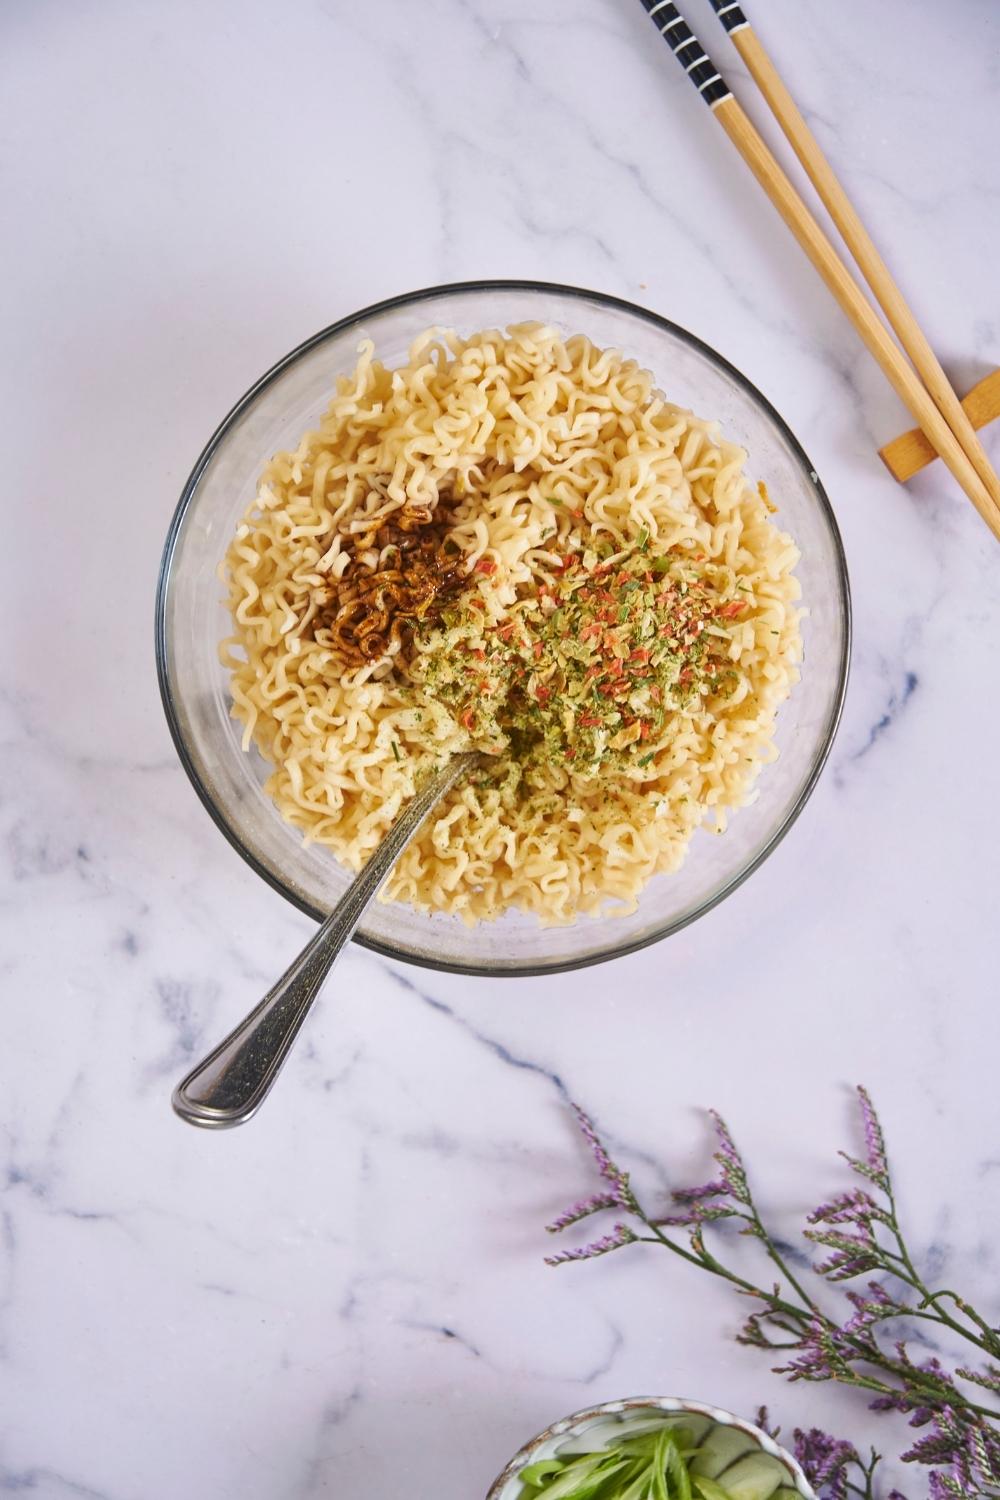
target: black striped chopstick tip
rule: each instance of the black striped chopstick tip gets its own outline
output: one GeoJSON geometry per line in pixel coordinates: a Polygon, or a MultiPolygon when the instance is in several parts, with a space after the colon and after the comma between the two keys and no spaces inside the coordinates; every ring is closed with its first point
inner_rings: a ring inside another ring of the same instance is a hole
{"type": "Polygon", "coordinates": [[[673,0],[641,0],[644,9],[705,102],[712,107],[731,96],[731,92],[673,0]]]}
{"type": "Polygon", "coordinates": [[[731,34],[749,25],[747,20],[739,4],[734,0],[710,0],[714,11],[727,33],[731,34]]]}

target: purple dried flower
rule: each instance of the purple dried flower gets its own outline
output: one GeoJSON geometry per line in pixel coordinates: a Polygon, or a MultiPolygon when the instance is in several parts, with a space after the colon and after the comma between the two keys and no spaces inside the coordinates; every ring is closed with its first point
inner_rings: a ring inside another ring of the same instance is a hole
{"type": "Polygon", "coordinates": [[[650,1221],[653,1225],[660,1227],[691,1227],[735,1216],[743,1217],[736,1209],[702,1202],[694,1202],[678,1214],[662,1216],[650,1221]]]}
{"type": "Polygon", "coordinates": [[[594,1213],[607,1209],[621,1206],[618,1193],[601,1193],[577,1202],[546,1226],[548,1232],[557,1233],[594,1213]]]}
{"type": "Polygon", "coordinates": [[[930,1473],[929,1480],[929,1492],[930,1500],[955,1500],[955,1497],[962,1497],[964,1492],[956,1481],[939,1471],[935,1470],[930,1473]]]}
{"type": "Polygon", "coordinates": [[[580,1129],[591,1150],[601,1176],[616,1185],[622,1174],[611,1160],[597,1134],[595,1126],[587,1114],[577,1105],[573,1103],[572,1107],[580,1129]]]}
{"type": "Polygon", "coordinates": [[[760,1313],[754,1313],[748,1317],[736,1337],[737,1342],[749,1346],[763,1348],[773,1348],[773,1342],[769,1337],[764,1325],[767,1315],[760,1313]]]}
{"type": "Polygon", "coordinates": [[[797,1428],[794,1433],[794,1455],[813,1485],[824,1490],[830,1500],[847,1500],[848,1466],[861,1463],[856,1450],[849,1442],[836,1439],[816,1427],[806,1432],[797,1428]]]}
{"type": "Polygon", "coordinates": [[[674,1190],[671,1195],[674,1202],[679,1203],[690,1203],[713,1197],[728,1195],[729,1190],[727,1183],[721,1180],[716,1180],[694,1187],[674,1190]]]}
{"type": "Polygon", "coordinates": [[[868,1283],[868,1297],[850,1289],[844,1293],[855,1309],[854,1313],[842,1329],[846,1337],[861,1335],[869,1335],[873,1326],[887,1317],[895,1315],[901,1310],[901,1306],[889,1295],[881,1284],[873,1281],[868,1283]]]}
{"type": "MultiPolygon", "coordinates": [[[[743,1163],[721,1115],[711,1111],[717,1135],[718,1176],[702,1185],[673,1192],[673,1214],[652,1220],[634,1196],[626,1173],[612,1161],[588,1115],[576,1107],[576,1117],[605,1184],[604,1190],[574,1205],[547,1227],[555,1233],[594,1213],[617,1207],[650,1231],[644,1236],[617,1222],[612,1232],[582,1247],[549,1257],[549,1265],[588,1259],[650,1237],[730,1281],[758,1305],[737,1336],[739,1341],[780,1352],[792,1361],[777,1370],[792,1380],[835,1381],[880,1392],[870,1403],[872,1410],[902,1414],[917,1434],[904,1458],[926,1466],[932,1500],[981,1500],[1000,1495],[1000,1429],[992,1411],[978,1407],[956,1380],[967,1380],[991,1392],[1000,1392],[1000,1371],[995,1363],[951,1372],[934,1356],[917,1364],[901,1341],[892,1353],[877,1342],[877,1331],[888,1321],[916,1312],[962,1333],[937,1307],[941,1296],[951,1298],[975,1328],[964,1333],[986,1357],[1000,1352],[1000,1335],[952,1292],[935,1292],[922,1281],[907,1259],[893,1203],[884,1138],[868,1093],[857,1088],[865,1141],[863,1157],[846,1159],[865,1182],[824,1202],[811,1213],[806,1237],[829,1254],[816,1268],[834,1283],[875,1271],[892,1279],[902,1265],[908,1274],[902,1277],[920,1301],[908,1302],[909,1292],[892,1295],[880,1281],[868,1280],[863,1290],[845,1290],[852,1313],[842,1327],[823,1313],[783,1265],[789,1249],[767,1231],[753,1203],[743,1163]],[[764,1291],[727,1268],[704,1248],[705,1224],[726,1217],[738,1217],[743,1234],[757,1234],[771,1258],[784,1272],[784,1283],[764,1291]],[[659,1229],[660,1225],[688,1230],[690,1253],[659,1229]]],[[[823,1500],[847,1500],[847,1495],[874,1498],[873,1477],[878,1455],[865,1462],[850,1444],[816,1429],[796,1433],[796,1453],[823,1500]]],[[[905,1500],[894,1488],[887,1500],[905,1500]]],[[[766,1427],[766,1411],[757,1420],[766,1427]]]]}
{"type": "Polygon", "coordinates": [[[807,1329],[797,1347],[797,1357],[784,1366],[777,1367],[777,1372],[785,1374],[792,1380],[824,1380],[836,1378],[834,1367],[840,1356],[834,1334],[820,1314],[814,1314],[808,1322],[807,1329]]]}
{"type": "Polygon", "coordinates": [[[714,1157],[722,1172],[722,1181],[726,1192],[743,1205],[753,1207],[745,1168],[726,1125],[720,1114],[713,1109],[710,1113],[716,1129],[719,1148],[714,1157]]]}
{"type": "Polygon", "coordinates": [[[630,1186],[628,1175],[612,1161],[598,1135],[592,1120],[575,1102],[572,1106],[579,1127],[590,1148],[601,1175],[611,1186],[614,1205],[630,1213],[639,1213],[639,1207],[630,1186]]]}
{"type": "MultiPolygon", "coordinates": [[[[943,1404],[931,1413],[931,1428],[902,1455],[903,1461],[932,1465],[931,1494],[937,1496],[965,1496],[995,1494],[1000,1482],[1000,1434],[978,1414],[966,1408],[943,1404]]],[[[916,1425],[916,1411],[911,1418],[911,1425],[916,1425]]]]}
{"type": "Polygon", "coordinates": [[[916,1371],[926,1377],[930,1377],[941,1393],[947,1395],[953,1393],[957,1394],[953,1376],[947,1371],[935,1355],[915,1365],[909,1356],[906,1342],[900,1341],[895,1344],[895,1351],[898,1358],[908,1369],[916,1371]]]}
{"type": "MultiPolygon", "coordinates": [[[[863,1087],[857,1086],[865,1138],[866,1160],[861,1160],[844,1152],[840,1153],[855,1172],[871,1181],[884,1192],[888,1193],[890,1189],[889,1171],[884,1136],[869,1095],[863,1087]]],[[[888,1223],[888,1217],[882,1214],[883,1221],[888,1223]]]]}
{"type": "Polygon", "coordinates": [[[977,1473],[990,1483],[1000,1485],[1000,1434],[995,1429],[986,1427],[978,1420],[967,1426],[967,1444],[972,1461],[977,1473]]]}
{"type": "Polygon", "coordinates": [[[935,1423],[935,1429],[914,1443],[901,1457],[903,1462],[919,1462],[930,1465],[946,1464],[954,1462],[956,1454],[956,1439],[951,1433],[942,1431],[935,1423]]]}
{"type": "Polygon", "coordinates": [[[991,1364],[987,1364],[983,1369],[977,1370],[967,1367],[961,1367],[955,1373],[962,1378],[993,1392],[1000,1394],[1000,1369],[991,1364]]]}
{"type": "Polygon", "coordinates": [[[816,1265],[815,1270],[834,1282],[850,1280],[878,1269],[881,1264],[876,1257],[861,1255],[853,1258],[838,1251],[826,1261],[816,1265]]]}
{"type": "Polygon", "coordinates": [[[888,1179],[889,1172],[885,1142],[880,1123],[867,1090],[858,1084],[857,1089],[861,1110],[865,1137],[867,1160],[869,1167],[882,1178],[888,1179]]]}
{"type": "Polygon", "coordinates": [[[581,1247],[561,1252],[546,1258],[546,1264],[553,1266],[597,1257],[636,1241],[638,1237],[628,1226],[620,1223],[615,1225],[612,1233],[581,1247]]]}
{"type": "Polygon", "coordinates": [[[771,1426],[769,1412],[767,1406],[760,1406],[755,1419],[756,1426],[774,1440],[777,1441],[780,1437],[781,1430],[779,1426],[771,1426]]]}
{"type": "Polygon", "coordinates": [[[814,1264],[816,1272],[834,1281],[845,1280],[880,1269],[882,1263],[872,1236],[862,1228],[860,1233],[854,1236],[833,1232],[806,1231],[806,1237],[834,1252],[826,1261],[814,1264]]]}
{"type": "MultiPolygon", "coordinates": [[[[869,1403],[869,1410],[884,1413],[892,1411],[897,1412],[909,1413],[915,1411],[911,1400],[902,1388],[890,1394],[883,1394],[872,1399],[869,1403]]],[[[932,1414],[930,1410],[926,1408],[917,1409],[923,1414],[922,1421],[928,1420],[932,1414]]],[[[915,1419],[910,1425],[920,1425],[915,1419]]]]}
{"type": "Polygon", "coordinates": [[[856,1188],[838,1195],[809,1213],[807,1221],[811,1224],[824,1224],[828,1225],[866,1223],[873,1219],[884,1223],[887,1217],[882,1209],[864,1188],[856,1188]]]}
{"type": "Polygon", "coordinates": [[[688,1212],[683,1214],[663,1216],[651,1221],[657,1228],[691,1228],[721,1218],[732,1216],[730,1211],[721,1210],[710,1212],[694,1207],[688,1212]]]}

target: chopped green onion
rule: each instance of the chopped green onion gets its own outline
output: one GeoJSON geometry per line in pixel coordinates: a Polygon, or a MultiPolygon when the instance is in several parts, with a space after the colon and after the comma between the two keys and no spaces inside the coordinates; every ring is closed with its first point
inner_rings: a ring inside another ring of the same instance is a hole
{"type": "Polygon", "coordinates": [[[734,1500],[721,1483],[691,1470],[691,1464],[710,1453],[715,1433],[710,1431],[707,1444],[696,1447],[691,1433],[686,1427],[666,1424],[658,1429],[627,1436],[627,1429],[619,1439],[596,1451],[558,1453],[526,1466],[518,1475],[521,1484],[518,1500],[734,1500]]]}

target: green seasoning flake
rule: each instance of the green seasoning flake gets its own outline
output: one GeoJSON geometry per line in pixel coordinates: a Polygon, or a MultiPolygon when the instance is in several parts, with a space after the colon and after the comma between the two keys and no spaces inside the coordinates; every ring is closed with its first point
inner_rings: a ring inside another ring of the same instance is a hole
{"type": "Polygon", "coordinates": [[[637,549],[641,552],[645,552],[648,547],[650,535],[647,527],[643,526],[638,533],[637,542],[637,549]]]}
{"type": "MultiPolygon", "coordinates": [[[[689,711],[704,695],[726,693],[732,673],[727,658],[731,603],[723,604],[715,587],[683,557],[646,557],[637,549],[596,562],[595,550],[563,555],[534,594],[517,598],[506,616],[495,622],[484,617],[474,599],[451,606],[440,626],[422,631],[424,647],[412,667],[415,677],[474,738],[511,753],[524,768],[548,764],[590,778],[606,767],[625,773],[648,766],[658,751],[660,734],[672,713],[689,711]]],[[[639,545],[649,542],[645,527],[639,545]]]]}
{"type": "Polygon", "coordinates": [[[401,757],[398,745],[394,740],[392,743],[392,751],[397,762],[401,760],[401,757]]]}

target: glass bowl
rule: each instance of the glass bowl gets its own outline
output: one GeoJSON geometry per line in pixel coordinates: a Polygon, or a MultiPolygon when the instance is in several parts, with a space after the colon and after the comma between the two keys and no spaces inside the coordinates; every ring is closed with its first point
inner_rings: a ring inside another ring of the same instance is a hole
{"type": "MultiPolygon", "coordinates": [[[[816,1500],[815,1492],[796,1460],[763,1429],[719,1408],[683,1398],[636,1397],[605,1403],[562,1419],[525,1444],[493,1483],[485,1500],[520,1500],[524,1489],[518,1478],[524,1467],[566,1451],[586,1451],[592,1444],[599,1448],[613,1438],[637,1433],[662,1424],[689,1427],[698,1442],[720,1427],[728,1429],[732,1439],[727,1443],[729,1464],[736,1466],[752,1454],[765,1454],[764,1465],[773,1469],[767,1480],[773,1483],[772,1500],[816,1500]]],[[[717,1474],[717,1482],[725,1488],[726,1472],[717,1474]]]]}
{"type": "Polygon", "coordinates": [[[377,304],[326,328],[283,358],[246,393],[214,433],[186,483],[166,541],[157,592],[156,651],[161,694],[174,742],[188,775],[218,827],[258,873],[301,909],[319,920],[331,910],[352,878],[327,849],[306,845],[262,790],[270,768],[256,752],[241,751],[241,726],[230,717],[227,673],[218,660],[218,644],[231,630],[217,571],[230,539],[252,500],[264,462],[277,450],[293,446],[326,408],[337,376],[353,367],[360,339],[372,338],[381,361],[401,364],[414,337],[433,324],[465,332],[530,320],[552,323],[564,336],[582,332],[598,345],[618,348],[650,370],[670,401],[720,422],[726,437],[747,447],[751,479],[764,480],[803,556],[797,568],[805,605],[803,678],[778,716],[778,761],[762,770],[755,802],[734,814],[724,837],[697,830],[680,871],[653,877],[630,916],[582,917],[572,926],[541,926],[533,916],[511,911],[494,922],[469,928],[456,916],[421,913],[401,903],[373,903],[359,929],[356,940],[385,955],[435,968],[476,974],[521,975],[565,970],[615,957],[674,933],[729,895],[766,858],[803,808],[827,757],[842,708],[849,660],[850,603],[844,552],[829,501],[808,458],[778,414],[744,376],[699,339],[657,315],[602,293],[537,282],[487,281],[424,289],[377,304]]]}

